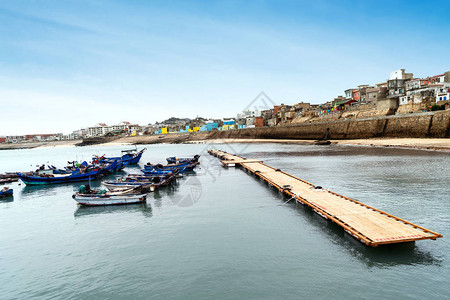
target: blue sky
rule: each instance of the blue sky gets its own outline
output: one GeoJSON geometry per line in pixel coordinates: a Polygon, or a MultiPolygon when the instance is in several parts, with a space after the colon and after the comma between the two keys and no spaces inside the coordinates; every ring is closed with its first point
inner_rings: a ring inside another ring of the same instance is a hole
{"type": "Polygon", "coordinates": [[[360,84],[372,84],[384,81],[394,69],[405,68],[419,77],[438,74],[450,70],[450,32],[450,1],[162,1],[105,1],[101,0],[51,1],[40,0],[16,1],[0,1],[0,103],[2,111],[0,135],[32,133],[69,132],[101,122],[112,124],[125,120],[142,124],[154,123],[172,116],[185,117],[220,117],[235,116],[263,90],[274,102],[292,104],[299,102],[323,103],[360,84]]]}

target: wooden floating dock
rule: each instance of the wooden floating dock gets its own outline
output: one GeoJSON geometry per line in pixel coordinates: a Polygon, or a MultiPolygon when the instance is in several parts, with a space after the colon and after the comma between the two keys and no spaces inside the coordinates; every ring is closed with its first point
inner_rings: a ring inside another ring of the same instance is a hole
{"type": "Polygon", "coordinates": [[[260,160],[248,160],[242,157],[218,150],[209,150],[208,153],[219,158],[224,166],[233,165],[240,165],[248,171],[264,180],[276,188],[284,194],[290,196],[297,201],[312,208],[314,211],[324,218],[332,221],[343,227],[345,231],[362,242],[369,246],[375,247],[379,245],[407,242],[426,239],[434,239],[442,237],[442,235],[392,215],[352,199],[314,185],[310,183],[284,172],[266,165],[260,160]]]}

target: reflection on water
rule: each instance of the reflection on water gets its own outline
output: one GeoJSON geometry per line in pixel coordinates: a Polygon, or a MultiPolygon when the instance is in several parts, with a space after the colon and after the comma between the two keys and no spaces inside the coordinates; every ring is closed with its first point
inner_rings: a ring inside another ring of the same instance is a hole
{"type": "Polygon", "coordinates": [[[0,203],[6,203],[14,201],[14,196],[8,196],[4,197],[0,197],[0,203]]]}
{"type": "MultiPolygon", "coordinates": [[[[22,199],[25,199],[30,196],[34,197],[38,198],[39,197],[43,197],[47,196],[54,195],[56,194],[58,190],[62,190],[67,189],[68,186],[72,186],[72,184],[57,184],[53,185],[27,185],[22,188],[20,192],[22,199]]],[[[32,199],[31,197],[29,198],[32,199]]]]}
{"type": "Polygon", "coordinates": [[[425,252],[418,248],[414,242],[395,244],[381,245],[377,247],[373,247],[367,246],[345,232],[343,228],[335,223],[325,219],[315,213],[312,209],[305,205],[292,201],[288,205],[293,209],[303,218],[307,219],[309,223],[319,228],[321,232],[325,233],[330,240],[369,267],[386,267],[398,265],[412,265],[419,264],[440,266],[442,261],[436,258],[430,252],[425,252]]]}
{"type": "Polygon", "coordinates": [[[154,203],[155,207],[162,207],[162,204],[163,200],[174,196],[180,188],[180,183],[178,180],[174,180],[169,186],[164,186],[159,188],[152,193],[151,192],[148,196],[148,200],[150,196],[154,199],[154,203]]]}
{"type": "Polygon", "coordinates": [[[269,185],[263,180],[256,176],[252,176],[260,185],[268,189],[273,195],[275,199],[280,198],[280,205],[285,205],[296,211],[301,218],[308,220],[309,223],[319,229],[318,231],[327,235],[327,238],[363,263],[369,267],[388,267],[398,265],[414,265],[416,264],[441,266],[442,260],[436,258],[429,252],[424,251],[418,248],[414,242],[394,244],[381,245],[377,247],[373,247],[367,246],[355,238],[345,232],[343,228],[335,223],[320,216],[312,210],[309,206],[293,201],[288,201],[290,197],[281,194],[278,189],[269,185]]]}
{"type": "Polygon", "coordinates": [[[112,214],[133,213],[140,212],[146,217],[152,217],[152,209],[150,203],[137,203],[135,204],[118,205],[100,206],[90,206],[76,205],[78,206],[74,214],[75,218],[80,217],[93,216],[101,214],[112,214]]]}

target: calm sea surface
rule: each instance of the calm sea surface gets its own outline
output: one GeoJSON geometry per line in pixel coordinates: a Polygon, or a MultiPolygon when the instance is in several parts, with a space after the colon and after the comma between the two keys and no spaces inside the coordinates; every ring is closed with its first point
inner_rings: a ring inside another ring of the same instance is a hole
{"type": "MultiPolygon", "coordinates": [[[[202,153],[201,164],[195,174],[182,178],[173,187],[162,189],[149,195],[147,203],[117,207],[78,207],[71,196],[80,184],[72,184],[43,187],[27,187],[17,183],[9,184],[14,190],[14,200],[0,200],[0,299],[216,299],[369,299],[378,298],[401,299],[449,299],[450,265],[450,154],[414,150],[380,149],[358,147],[258,144],[202,145],[149,145],[141,161],[141,166],[147,162],[163,162],[167,156],[184,156],[202,153]],[[354,239],[337,226],[323,219],[308,208],[294,203],[283,204],[286,200],[278,192],[239,169],[221,167],[216,159],[205,153],[207,147],[220,149],[252,158],[261,158],[267,163],[315,184],[322,186],[443,234],[444,238],[388,247],[369,248],[354,239]]],[[[47,163],[63,167],[68,160],[88,160],[92,154],[118,155],[125,147],[113,146],[105,147],[79,147],[0,151],[0,172],[35,169],[38,164],[47,163]]],[[[139,167],[126,168],[124,173],[139,173],[139,167]]]]}

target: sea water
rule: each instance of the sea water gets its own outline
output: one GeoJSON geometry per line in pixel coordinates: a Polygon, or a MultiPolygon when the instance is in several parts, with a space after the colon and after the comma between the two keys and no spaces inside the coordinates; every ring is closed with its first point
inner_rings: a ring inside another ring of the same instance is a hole
{"type": "MultiPolygon", "coordinates": [[[[180,144],[174,145],[148,145],[140,163],[163,163],[166,157],[201,154],[200,165],[195,172],[180,179],[174,185],[150,194],[145,204],[103,207],[81,207],[70,197],[83,182],[32,188],[19,183],[7,184],[14,189],[14,197],[0,200],[0,299],[297,299],[368,299],[372,298],[419,299],[448,299],[450,276],[449,260],[450,212],[450,154],[436,152],[385,148],[268,144],[180,144]],[[268,185],[238,168],[223,168],[217,159],[205,153],[208,148],[220,149],[250,158],[261,159],[269,165],[442,234],[444,238],[376,248],[367,247],[349,235],[340,227],[322,218],[310,209],[287,199],[268,185]]],[[[72,160],[89,160],[93,154],[116,156],[128,146],[94,146],[88,147],[46,148],[0,151],[0,172],[35,170],[41,163],[62,167],[72,160]]],[[[114,176],[140,172],[139,166],[133,166],[114,176]]],[[[101,181],[91,181],[92,186],[101,188],[101,181]]]]}

